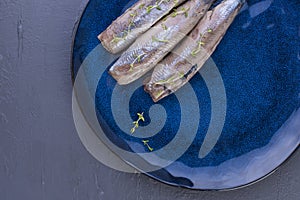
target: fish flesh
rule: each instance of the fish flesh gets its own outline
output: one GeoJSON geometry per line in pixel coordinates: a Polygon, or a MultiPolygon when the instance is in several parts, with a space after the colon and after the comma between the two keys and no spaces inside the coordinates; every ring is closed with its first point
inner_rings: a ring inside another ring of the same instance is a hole
{"type": "Polygon", "coordinates": [[[145,84],[144,88],[151,96],[154,102],[156,102],[174,92],[180,88],[189,81],[204,64],[215,50],[218,45],[236,16],[239,12],[245,0],[225,0],[213,9],[207,12],[200,22],[196,26],[190,34],[176,46],[168,56],[156,66],[150,78],[146,79],[144,83],[145,84]]]}
{"type": "Polygon", "coordinates": [[[244,0],[225,0],[212,10],[207,12],[206,14],[189,35],[189,36],[176,46],[168,56],[156,66],[150,78],[145,79],[144,88],[151,96],[154,102],[156,102],[165,97],[175,92],[190,80],[200,69],[215,50],[238,13],[244,3],[244,0]]]}
{"type": "Polygon", "coordinates": [[[139,78],[150,70],[172,50],[193,28],[204,15],[214,1],[215,0],[190,0],[180,6],[171,13],[161,20],[136,40],[129,48],[126,52],[124,52],[114,65],[110,68],[109,72],[117,81],[121,85],[128,84],[139,78]]]}
{"type": "Polygon", "coordinates": [[[187,0],[141,0],[136,3],[130,8],[126,10],[124,14],[117,18],[106,30],[101,33],[98,37],[102,44],[105,49],[114,54],[118,53],[123,50],[130,46],[136,39],[139,36],[146,31],[158,21],[166,15],[175,7],[187,0]]]}

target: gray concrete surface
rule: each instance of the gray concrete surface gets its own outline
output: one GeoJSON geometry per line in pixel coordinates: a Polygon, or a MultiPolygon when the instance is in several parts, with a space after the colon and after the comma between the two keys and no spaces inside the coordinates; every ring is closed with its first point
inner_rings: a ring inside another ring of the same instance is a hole
{"type": "Polygon", "coordinates": [[[275,173],[262,181],[246,188],[227,192],[207,192],[195,191],[173,187],[160,183],[143,175],[135,175],[118,172],[102,165],[85,150],[75,131],[72,117],[71,104],[71,96],[72,88],[71,84],[69,60],[72,38],[72,30],[87,0],[0,0],[0,7],[0,200],[47,200],[94,200],[98,199],[111,200],[139,200],[194,199],[213,200],[217,199],[228,200],[242,199],[247,200],[300,200],[300,155],[299,151],[275,173]]]}

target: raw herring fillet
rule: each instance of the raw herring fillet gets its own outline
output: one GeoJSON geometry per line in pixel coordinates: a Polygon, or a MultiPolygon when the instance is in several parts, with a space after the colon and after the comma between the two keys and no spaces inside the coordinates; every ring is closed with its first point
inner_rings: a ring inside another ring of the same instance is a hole
{"type": "Polygon", "coordinates": [[[203,16],[215,0],[189,0],[163,19],[137,39],[130,47],[127,51],[123,53],[116,63],[110,68],[109,73],[117,80],[120,85],[128,84],[136,80],[150,70],[184,38],[193,28],[203,16]]]}
{"type": "Polygon", "coordinates": [[[125,49],[136,40],[136,38],[146,31],[160,19],[166,15],[176,6],[187,0],[140,0],[130,8],[126,10],[124,14],[117,18],[106,30],[101,33],[98,37],[102,44],[105,49],[114,54],[115,54],[125,49]]]}
{"type": "Polygon", "coordinates": [[[204,64],[214,51],[241,8],[244,2],[243,0],[225,0],[212,10],[207,12],[206,14],[189,35],[179,44],[176,47],[167,57],[156,66],[149,81],[146,80],[144,90],[150,94],[154,102],[156,102],[174,92],[180,88],[189,81],[204,64]]]}

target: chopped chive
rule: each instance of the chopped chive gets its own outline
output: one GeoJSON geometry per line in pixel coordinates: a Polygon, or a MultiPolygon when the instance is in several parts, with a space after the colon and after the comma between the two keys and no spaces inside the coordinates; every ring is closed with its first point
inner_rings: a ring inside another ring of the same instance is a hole
{"type": "Polygon", "coordinates": [[[134,63],[132,63],[131,62],[129,71],[132,71],[134,67],[134,63]]]}
{"type": "Polygon", "coordinates": [[[170,15],[173,17],[175,17],[180,14],[184,14],[185,17],[188,17],[188,12],[190,8],[183,8],[179,11],[176,9],[174,9],[172,14],[170,15]]]}
{"type": "Polygon", "coordinates": [[[181,72],[179,72],[179,77],[180,79],[184,77],[185,75],[185,73],[181,72]]]}
{"type": "Polygon", "coordinates": [[[141,61],[141,57],[145,55],[145,53],[142,53],[142,54],[135,56],[135,57],[134,61],[130,64],[130,68],[129,71],[132,71],[134,67],[134,65],[137,61],[139,63],[141,61]]]}
{"type": "Polygon", "coordinates": [[[140,5],[139,8],[140,9],[144,8],[145,4],[146,3],[144,3],[140,5]]]}
{"type": "Polygon", "coordinates": [[[155,36],[152,36],[152,41],[157,42],[161,42],[165,43],[170,42],[168,40],[156,38],[155,36]]]}
{"type": "Polygon", "coordinates": [[[156,1],[155,5],[151,5],[147,7],[146,8],[146,13],[150,14],[148,13],[150,13],[152,9],[156,8],[158,10],[162,10],[160,6],[163,2],[169,2],[169,0],[162,0],[160,1],[156,1]]]}
{"type": "Polygon", "coordinates": [[[165,80],[161,80],[155,83],[156,84],[174,84],[171,82],[175,82],[173,81],[183,78],[185,74],[183,72],[179,72],[179,75],[176,74],[165,80]]]}
{"type": "Polygon", "coordinates": [[[163,29],[163,30],[167,30],[168,29],[166,25],[163,23],[161,25],[163,29]]]}
{"type": "Polygon", "coordinates": [[[146,7],[146,12],[149,13],[150,13],[153,8],[153,6],[149,5],[151,6],[146,7]]]}
{"type": "Polygon", "coordinates": [[[123,38],[115,36],[114,35],[112,42],[117,43],[121,40],[123,39],[123,38]]]}
{"type": "Polygon", "coordinates": [[[202,41],[204,37],[205,38],[206,38],[205,34],[208,33],[212,33],[213,31],[213,30],[209,28],[210,29],[206,29],[208,30],[204,31],[203,35],[201,32],[200,35],[200,40],[197,42],[198,44],[197,48],[192,51],[191,54],[192,56],[196,56],[196,54],[198,54],[201,50],[201,49],[205,44],[206,43],[202,41]]]}

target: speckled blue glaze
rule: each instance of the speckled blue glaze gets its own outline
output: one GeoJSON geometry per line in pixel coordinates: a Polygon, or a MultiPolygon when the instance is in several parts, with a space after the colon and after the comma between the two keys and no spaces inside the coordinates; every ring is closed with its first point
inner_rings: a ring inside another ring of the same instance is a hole
{"type": "MultiPolygon", "coordinates": [[[[296,125],[300,123],[299,103],[300,85],[300,38],[299,34],[300,16],[300,4],[298,0],[264,0],[249,0],[246,7],[237,17],[229,29],[212,57],[218,67],[224,82],[227,98],[227,110],[226,119],[222,134],[213,150],[203,159],[198,158],[199,148],[202,144],[210,122],[211,112],[211,102],[208,90],[201,76],[197,74],[190,82],[195,91],[200,105],[201,119],[196,137],[192,145],[176,162],[165,168],[148,174],[157,179],[175,185],[198,189],[225,189],[237,187],[248,184],[268,174],[286,159],[299,145],[300,132],[296,125]],[[292,141],[284,145],[283,140],[292,141]],[[231,176],[230,181],[226,180],[226,176],[231,176]]],[[[124,7],[131,5],[125,0],[91,0],[82,15],[75,38],[73,50],[73,64],[72,69],[75,77],[81,64],[88,54],[100,43],[96,36],[100,33],[117,17],[124,11],[124,7]]],[[[99,121],[108,137],[115,144],[128,151],[133,151],[131,145],[135,143],[140,143],[141,139],[122,132],[113,119],[110,103],[112,92],[117,82],[105,71],[99,82],[96,94],[95,108],[97,112],[99,121]]],[[[159,133],[149,139],[152,147],[157,150],[166,145],[175,135],[180,123],[180,106],[174,94],[159,102],[166,110],[168,117],[164,127],[159,133]]],[[[130,115],[134,121],[137,112],[145,111],[145,117],[146,121],[141,123],[142,127],[149,123],[148,109],[154,104],[149,96],[140,87],[132,96],[129,107],[130,115]]],[[[138,152],[148,152],[146,148],[138,152]]],[[[98,66],[108,68],[110,66],[98,66]]]]}

